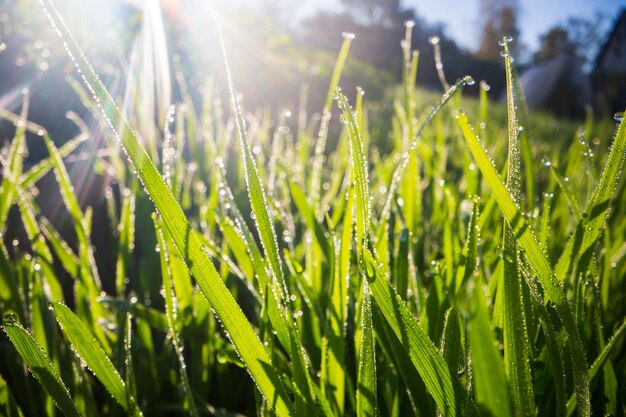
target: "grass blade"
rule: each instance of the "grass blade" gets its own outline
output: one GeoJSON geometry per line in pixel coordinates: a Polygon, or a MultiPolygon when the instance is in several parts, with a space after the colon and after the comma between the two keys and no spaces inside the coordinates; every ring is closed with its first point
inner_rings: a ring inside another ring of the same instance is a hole
{"type": "Polygon", "coordinates": [[[186,408],[191,416],[196,417],[199,415],[195,403],[187,375],[182,343],[180,339],[177,324],[177,305],[176,296],[174,292],[171,268],[169,261],[169,251],[165,239],[163,230],[160,224],[160,220],[154,214],[153,219],[157,235],[157,239],[160,250],[159,255],[161,263],[161,268],[166,305],[166,316],[171,339],[180,367],[179,371],[182,384],[182,391],[185,397],[186,408]]]}
{"type": "Polygon", "coordinates": [[[425,332],[418,324],[413,315],[391,286],[370,252],[364,248],[363,252],[366,265],[367,276],[372,294],[385,319],[404,347],[437,405],[444,416],[453,416],[457,415],[455,395],[450,374],[446,362],[425,332]]]}
{"type": "Polygon", "coordinates": [[[55,403],[66,416],[80,416],[80,414],[74,405],[73,401],[67,388],[64,384],[59,374],[52,364],[50,359],[29,333],[20,325],[16,321],[12,314],[4,317],[3,327],[12,343],[34,376],[53,399],[55,403]]]}
{"type": "Polygon", "coordinates": [[[376,361],[375,344],[373,332],[371,303],[368,283],[364,281],[361,321],[361,337],[357,386],[357,417],[371,417],[377,415],[376,408],[376,361]]]}
{"type": "MultiPolygon", "coordinates": [[[[504,322],[503,332],[505,363],[505,371],[511,384],[515,408],[522,416],[531,417],[535,415],[534,395],[530,370],[530,352],[527,330],[527,321],[522,294],[522,278],[518,267],[519,261],[518,246],[510,226],[505,219],[503,245],[503,253],[504,273],[502,283],[504,310],[504,322]]],[[[520,145],[515,93],[511,58],[509,54],[508,41],[504,39],[499,43],[503,44],[505,59],[508,123],[508,171],[506,179],[506,186],[515,203],[519,205],[521,192],[520,145]]]]}
{"type": "Polygon", "coordinates": [[[472,362],[476,401],[479,409],[484,409],[487,415],[507,417],[513,417],[511,405],[508,382],[502,364],[502,360],[495,344],[494,336],[490,327],[490,321],[483,293],[482,280],[478,279],[473,292],[471,308],[470,331],[470,343],[472,354],[472,362]]]}
{"type": "Polygon", "coordinates": [[[370,215],[370,206],[368,182],[368,167],[367,160],[364,153],[360,128],[345,95],[338,91],[338,103],[343,112],[342,121],[346,124],[350,141],[352,168],[355,180],[355,205],[356,209],[355,224],[355,234],[357,245],[357,251],[359,252],[362,245],[367,242],[367,234],[369,233],[370,215]]]}
{"type": "Polygon", "coordinates": [[[590,397],[588,375],[583,344],[573,315],[564,292],[560,286],[546,256],[536,238],[530,226],[524,219],[519,209],[503,183],[473,130],[469,125],[465,115],[461,113],[457,115],[457,121],[462,131],[464,137],[485,179],[489,185],[501,211],[508,223],[520,246],[544,289],[547,296],[555,305],[560,316],[569,339],[575,381],[574,385],[581,404],[580,416],[588,416],[590,412],[590,397]]]}
{"type": "Polygon", "coordinates": [[[171,235],[177,248],[188,266],[205,296],[219,317],[246,366],[261,392],[275,411],[278,416],[288,416],[291,412],[290,402],[280,379],[258,337],[231,294],[225,286],[198,238],[192,231],[189,222],[135,134],[87,60],[65,25],[60,15],[50,0],[42,0],[45,11],[54,27],[58,32],[85,78],[85,83],[94,96],[95,101],[100,104],[111,126],[119,136],[120,141],[154,203],[171,235]],[[117,126],[121,126],[120,131],[115,130],[117,126]]]}
{"type": "MultiPolygon", "coordinates": [[[[612,352],[620,338],[626,331],[626,321],[624,321],[618,329],[617,329],[600,354],[593,363],[589,371],[590,382],[594,380],[598,373],[602,368],[608,358],[609,354],[612,352]]],[[[572,396],[567,403],[567,416],[570,417],[576,409],[577,404],[577,400],[575,396],[572,396]]]]}
{"type": "Polygon", "coordinates": [[[626,122],[622,120],[615,135],[607,161],[599,181],[583,212],[581,220],[568,241],[555,269],[557,276],[562,282],[565,278],[571,267],[574,258],[579,258],[581,263],[579,272],[585,272],[589,264],[595,243],[599,238],[604,227],[609,210],[611,200],[616,192],[624,161],[626,145],[626,122]]]}
{"type": "Polygon", "coordinates": [[[84,360],[88,367],[104,386],[112,396],[129,414],[137,416],[143,415],[137,407],[133,399],[128,400],[125,384],[98,341],[85,324],[66,306],[60,303],[54,303],[53,306],[56,317],[64,333],[79,356],[84,360]]]}

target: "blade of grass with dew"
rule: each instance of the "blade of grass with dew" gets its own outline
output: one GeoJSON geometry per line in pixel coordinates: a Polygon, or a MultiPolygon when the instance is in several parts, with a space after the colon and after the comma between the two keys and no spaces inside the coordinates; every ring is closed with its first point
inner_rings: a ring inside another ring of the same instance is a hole
{"type": "Polygon", "coordinates": [[[450,374],[445,361],[433,343],[416,321],[412,313],[390,285],[384,273],[380,270],[374,257],[367,249],[363,248],[364,259],[367,266],[373,272],[372,276],[367,276],[372,294],[386,321],[400,341],[401,345],[407,352],[411,360],[443,415],[451,417],[457,415],[456,404],[456,399],[450,374]]]}
{"type": "MultiPolygon", "coordinates": [[[[512,229],[505,218],[503,245],[503,254],[504,272],[501,291],[503,291],[504,311],[503,335],[505,363],[505,371],[511,383],[514,407],[522,416],[531,417],[535,416],[535,406],[529,357],[531,352],[528,339],[524,301],[522,294],[522,279],[518,266],[518,246],[512,229]]],[[[507,39],[503,38],[499,43],[504,49],[506,80],[508,124],[508,170],[506,178],[506,185],[509,193],[516,205],[520,204],[521,187],[520,148],[518,121],[516,110],[517,104],[512,69],[512,62],[509,52],[507,39]]]]}
{"type": "Polygon", "coordinates": [[[28,90],[25,89],[22,108],[19,118],[15,121],[16,129],[15,135],[10,146],[6,165],[3,167],[2,176],[2,180],[0,184],[0,226],[0,233],[4,233],[7,223],[7,217],[15,195],[15,187],[16,180],[22,173],[23,165],[23,161],[26,151],[26,142],[25,138],[26,128],[26,123],[29,103],[28,96],[28,90]]]}
{"type": "Polygon", "coordinates": [[[80,261],[69,246],[49,222],[47,219],[43,218],[40,221],[41,232],[45,235],[47,241],[60,261],[64,269],[69,273],[72,278],[78,277],[80,266],[80,261]]]}
{"type": "Polygon", "coordinates": [[[117,230],[119,234],[118,243],[118,251],[115,270],[116,274],[115,280],[116,292],[121,297],[125,292],[126,286],[131,272],[132,264],[131,256],[133,251],[135,234],[135,194],[129,191],[131,189],[123,188],[121,193],[122,197],[120,212],[120,219],[117,230]]]}
{"type": "Polygon", "coordinates": [[[570,342],[570,347],[574,379],[574,387],[582,405],[579,415],[587,417],[590,413],[590,398],[588,372],[586,364],[584,347],[573,315],[565,295],[554,273],[531,228],[525,220],[496,171],[494,166],[467,120],[467,116],[459,112],[456,116],[466,142],[493,194],[502,213],[510,226],[521,248],[525,251],[525,255],[538,278],[548,297],[555,305],[561,319],[570,342]]]}
{"type": "Polygon", "coordinates": [[[29,333],[18,323],[13,315],[7,315],[3,321],[3,328],[12,343],[32,373],[46,391],[53,399],[61,411],[67,416],[72,416],[79,417],[80,414],[74,405],[73,401],[67,388],[64,384],[58,372],[51,362],[50,359],[29,333]]]}
{"type": "Polygon", "coordinates": [[[318,136],[315,144],[310,184],[310,195],[315,208],[319,202],[320,196],[321,176],[324,160],[324,151],[325,151],[329,125],[331,117],[331,107],[335,93],[339,83],[346,59],[347,59],[351,43],[354,38],[354,34],[344,32],[342,35],[344,39],[337,56],[326,97],[322,114],[318,136]]]}
{"type": "MultiPolygon", "coordinates": [[[[346,389],[345,384],[346,378],[344,329],[346,324],[346,313],[347,307],[346,300],[348,292],[348,279],[349,275],[353,229],[353,210],[345,210],[344,214],[342,231],[338,254],[335,258],[336,265],[332,284],[330,313],[330,325],[328,362],[328,382],[333,391],[334,401],[339,415],[343,415],[344,411],[346,389]]],[[[354,187],[349,187],[347,199],[347,207],[354,207],[354,187]]]]}
{"type": "Polygon", "coordinates": [[[13,393],[7,383],[5,379],[0,374],[0,412],[7,417],[23,417],[23,413],[18,404],[15,398],[13,393]]]}
{"type": "Polygon", "coordinates": [[[63,332],[71,344],[76,353],[82,358],[89,368],[116,401],[130,414],[136,416],[142,416],[141,410],[137,407],[133,397],[128,402],[125,384],[93,333],[68,307],[61,303],[54,303],[53,306],[55,316],[60,325],[63,332]]]}
{"type": "Polygon", "coordinates": [[[480,229],[477,223],[479,218],[479,201],[477,197],[474,197],[473,201],[472,210],[468,225],[467,239],[463,250],[465,257],[465,262],[462,279],[456,281],[455,294],[458,294],[460,289],[469,281],[471,276],[477,271],[480,259],[478,252],[478,245],[480,238],[480,229]]]}
{"type": "Polygon", "coordinates": [[[195,403],[187,374],[182,342],[180,338],[177,326],[177,304],[176,295],[174,294],[172,274],[169,262],[169,254],[168,249],[165,243],[164,231],[161,225],[161,221],[156,215],[152,215],[157,236],[157,241],[160,249],[159,252],[165,297],[167,322],[172,344],[179,364],[179,371],[183,396],[186,410],[193,417],[199,416],[195,403]]]}
{"type": "MultiPolygon", "coordinates": [[[[601,370],[608,358],[610,353],[612,352],[620,338],[626,331],[626,321],[624,320],[620,326],[606,344],[606,345],[602,351],[593,363],[589,371],[590,384],[592,382],[601,370]]],[[[571,396],[567,403],[567,416],[569,417],[573,415],[577,405],[577,401],[576,396],[571,396]]]]}
{"type": "Polygon", "coordinates": [[[623,166],[626,146],[626,123],[623,119],[617,129],[608,157],[599,181],[591,197],[587,203],[581,219],[571,236],[558,262],[555,270],[558,278],[564,281],[570,269],[574,258],[580,259],[582,269],[579,268],[579,272],[584,272],[588,266],[593,248],[599,238],[604,227],[607,215],[609,213],[611,201],[614,197],[623,166]]]}
{"type": "MultiPolygon", "coordinates": [[[[53,168],[52,157],[49,156],[33,166],[20,177],[20,186],[25,189],[31,187],[53,168]]],[[[85,141],[90,137],[86,134],[81,134],[66,142],[62,147],[58,149],[59,154],[63,159],[70,154],[80,146],[85,141]]]]}
{"type": "Polygon", "coordinates": [[[45,272],[42,276],[48,286],[50,295],[53,301],[59,301],[63,299],[62,289],[55,272],[53,269],[53,258],[51,253],[38,226],[34,205],[31,198],[27,197],[26,192],[17,186],[17,200],[21,215],[24,227],[34,253],[40,261],[39,265],[45,272]]]}
{"type": "Polygon", "coordinates": [[[473,378],[476,402],[479,409],[484,409],[484,414],[489,415],[507,417],[513,417],[513,413],[509,391],[509,386],[500,354],[497,349],[493,333],[490,327],[490,321],[483,292],[482,279],[478,278],[475,283],[471,304],[470,332],[469,337],[471,346],[473,378]]]}
{"type": "Polygon", "coordinates": [[[377,414],[376,371],[376,362],[375,341],[373,331],[371,303],[368,283],[364,281],[361,316],[361,330],[362,328],[360,348],[356,398],[357,406],[357,417],[372,417],[377,414]]]}
{"type": "Polygon", "coordinates": [[[289,348],[291,354],[293,377],[297,392],[296,399],[296,412],[301,415],[309,415],[314,411],[307,405],[312,403],[314,394],[311,387],[312,383],[307,367],[297,325],[287,318],[293,314],[287,300],[288,291],[283,272],[276,234],[267,203],[266,195],[254,157],[248,141],[245,122],[232,78],[220,21],[216,20],[231,100],[233,107],[237,134],[241,149],[247,190],[257,228],[266,257],[272,272],[270,283],[271,290],[277,298],[280,319],[285,322],[289,337],[289,348]]]}
{"type": "Polygon", "coordinates": [[[330,243],[326,237],[326,233],[321,223],[317,221],[313,208],[309,205],[303,192],[295,182],[289,182],[289,188],[292,199],[308,228],[308,229],[313,231],[316,241],[321,247],[323,256],[326,258],[329,254],[331,249],[330,243]]]}
{"type": "Polygon", "coordinates": [[[84,78],[85,83],[93,94],[96,102],[100,104],[111,126],[121,126],[121,131],[116,131],[125,150],[164,221],[177,247],[205,296],[219,317],[257,386],[279,417],[291,414],[291,406],[282,382],[252,327],[222,281],[195,234],[191,233],[191,227],[182,210],[169,190],[132,129],[99,79],[65,25],[60,15],[50,0],[41,0],[46,14],[64,42],[68,52],[74,59],[84,78]]]}
{"type": "MultiPolygon", "coordinates": [[[[220,181],[220,190],[218,193],[223,200],[223,204],[228,207],[231,212],[234,216],[234,220],[236,227],[231,228],[233,232],[239,235],[239,240],[244,241],[258,281],[260,294],[263,298],[266,291],[270,291],[271,296],[268,300],[268,314],[273,327],[280,342],[285,349],[289,349],[290,344],[286,321],[281,312],[279,305],[279,298],[280,294],[273,289],[277,284],[270,278],[271,273],[267,266],[255,239],[248,227],[242,215],[238,209],[232,191],[226,181],[226,173],[222,165],[218,164],[217,174],[220,181]]],[[[230,240],[228,244],[235,245],[240,244],[235,240],[230,240]]]]}
{"type": "Polygon", "coordinates": [[[557,170],[555,166],[551,164],[550,167],[556,181],[559,187],[563,192],[566,198],[575,217],[577,222],[580,222],[582,216],[580,208],[577,199],[568,185],[568,180],[557,170]]]}
{"type": "Polygon", "coordinates": [[[370,218],[370,206],[368,180],[368,166],[362,145],[362,136],[351,107],[348,102],[346,97],[340,92],[338,92],[338,103],[343,115],[342,119],[347,126],[350,143],[352,167],[355,181],[355,235],[357,247],[357,252],[359,252],[362,245],[367,243],[369,230],[370,218]]]}
{"type": "MultiPolygon", "coordinates": [[[[57,148],[52,141],[48,134],[44,132],[43,139],[50,155],[54,173],[60,188],[62,199],[73,220],[74,226],[78,240],[78,245],[79,273],[80,281],[88,293],[90,302],[90,308],[81,312],[86,315],[92,323],[96,323],[98,319],[105,317],[105,312],[100,305],[95,301],[100,294],[102,286],[97,271],[93,254],[93,247],[91,244],[86,220],[87,216],[82,212],[73,186],[70,180],[69,175],[57,148]]],[[[101,342],[105,343],[106,351],[110,350],[106,343],[106,339],[101,333],[96,325],[92,325],[101,342]]]]}
{"type": "Polygon", "coordinates": [[[550,234],[550,218],[552,206],[552,202],[554,198],[554,193],[544,193],[543,198],[543,204],[541,214],[540,232],[539,241],[543,248],[547,250],[548,248],[548,237],[550,234]]]}
{"type": "Polygon", "coordinates": [[[387,195],[380,217],[382,219],[378,227],[377,236],[381,236],[381,230],[385,230],[392,207],[392,203],[397,189],[400,184],[410,159],[410,155],[416,147],[418,139],[420,138],[424,129],[456,93],[463,86],[474,81],[469,77],[465,77],[457,82],[444,93],[441,98],[433,107],[415,133],[409,145],[403,152],[400,158],[400,161],[394,171],[387,191],[387,195]]]}

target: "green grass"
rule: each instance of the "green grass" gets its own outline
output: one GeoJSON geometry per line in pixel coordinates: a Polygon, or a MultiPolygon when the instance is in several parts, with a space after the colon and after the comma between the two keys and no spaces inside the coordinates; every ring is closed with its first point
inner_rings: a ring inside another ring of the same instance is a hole
{"type": "Polygon", "coordinates": [[[368,103],[361,92],[340,91],[341,73],[352,39],[347,35],[340,49],[319,127],[304,120],[295,131],[289,117],[280,113],[272,127],[269,113],[258,117],[244,113],[228,67],[227,48],[223,48],[233,112],[226,110],[208,92],[198,106],[186,92],[168,115],[165,128],[153,125],[154,136],[144,144],[136,132],[138,115],[122,113],[97,76],[49,0],[42,1],[83,78],[71,84],[95,118],[108,127],[103,156],[98,158],[93,175],[108,173],[116,190],[105,195],[115,265],[98,266],[92,238],[92,209],[80,206],[65,158],[90,145],[92,133],[88,128],[58,149],[44,128],[29,121],[27,94],[20,115],[0,108],[0,117],[18,126],[1,162],[0,217],[3,235],[13,206],[29,242],[18,247],[0,242],[0,306],[4,315],[0,365],[0,415],[160,415],[435,416],[623,415],[626,410],[626,360],[624,356],[626,251],[622,169],[626,139],[626,122],[611,126],[588,119],[581,134],[576,124],[526,110],[510,58],[506,57],[507,106],[487,101],[488,89],[482,84],[478,101],[462,94],[475,83],[469,76],[449,86],[442,71],[443,96],[415,88],[418,54],[410,51],[410,31],[405,40],[403,86],[390,89],[383,103],[368,103]],[[71,243],[44,215],[36,197],[38,182],[49,172],[53,172],[74,238],[71,243]],[[41,163],[25,169],[26,135],[36,137],[50,154],[41,163]],[[116,290],[104,292],[105,283],[116,290]]]}

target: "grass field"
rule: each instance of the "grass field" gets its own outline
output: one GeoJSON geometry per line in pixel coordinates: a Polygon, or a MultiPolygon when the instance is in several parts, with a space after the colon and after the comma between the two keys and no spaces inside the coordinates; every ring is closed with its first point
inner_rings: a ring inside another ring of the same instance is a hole
{"type": "Polygon", "coordinates": [[[242,110],[223,48],[232,105],[222,105],[217,91],[206,88],[201,106],[192,99],[182,78],[176,79],[183,98],[164,116],[139,107],[122,111],[104,87],[49,0],[43,1],[80,74],[71,84],[106,135],[93,165],[94,175],[112,180],[105,194],[108,223],[103,226],[114,241],[115,264],[102,264],[92,242],[92,208],[81,206],[68,172],[67,157],[91,150],[92,129],[77,119],[82,132],[75,138],[50,138],[45,128],[28,121],[28,94],[18,115],[0,107],[0,118],[15,125],[15,135],[1,156],[0,223],[4,234],[11,209],[17,211],[28,242],[0,242],[0,306],[4,317],[0,348],[0,414],[9,416],[102,415],[455,416],[623,416],[626,410],[626,359],[623,334],[626,329],[626,197],[621,176],[626,145],[626,123],[622,119],[566,123],[526,109],[505,40],[501,41],[506,68],[507,104],[488,101],[488,87],[467,77],[449,86],[442,72],[443,96],[415,88],[418,53],[411,52],[409,24],[403,57],[406,68],[402,86],[389,86],[389,100],[369,104],[362,91],[342,91],[340,78],[353,36],[344,37],[320,119],[308,115],[304,106],[293,112],[248,114],[242,110]],[[39,180],[52,171],[72,230],[72,245],[43,214],[37,200],[39,180]],[[49,156],[25,170],[26,136],[38,137],[49,156]],[[478,99],[463,97],[464,88],[481,88],[478,99]]]}

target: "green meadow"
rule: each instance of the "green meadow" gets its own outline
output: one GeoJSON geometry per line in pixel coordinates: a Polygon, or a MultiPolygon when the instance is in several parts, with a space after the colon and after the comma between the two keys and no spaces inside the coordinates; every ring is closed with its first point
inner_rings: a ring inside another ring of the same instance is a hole
{"type": "Polygon", "coordinates": [[[623,170],[626,135],[623,113],[605,120],[588,115],[585,121],[564,121],[526,107],[509,51],[510,39],[501,39],[507,100],[499,102],[478,79],[447,80],[440,64],[441,93],[415,87],[419,53],[411,50],[409,24],[403,48],[403,84],[389,85],[385,100],[370,103],[363,90],[343,91],[341,77],[354,36],[337,39],[339,49],[322,109],[306,109],[306,98],[294,111],[246,113],[229,66],[229,48],[221,44],[226,76],[221,82],[231,101],[222,103],[214,83],[208,82],[200,103],[193,99],[182,75],[175,80],[183,99],[156,117],[147,108],[120,109],[120,98],[110,95],[50,0],[42,1],[77,70],[68,82],[96,123],[87,123],[72,114],[80,132],[76,137],[51,137],[45,127],[29,121],[29,95],[24,94],[20,113],[0,108],[0,119],[16,127],[1,156],[0,231],[6,234],[7,220],[13,212],[28,241],[0,241],[0,307],[3,317],[0,345],[0,414],[8,416],[167,416],[171,415],[254,416],[623,416],[626,410],[626,227],[623,170]],[[109,178],[111,185],[102,196],[108,222],[94,225],[92,208],[81,205],[67,166],[93,141],[95,128],[103,132],[103,142],[90,167],[94,175],[109,178]],[[38,202],[42,177],[52,173],[70,230],[71,243],[44,214],[38,202]],[[109,235],[114,262],[102,263],[93,243],[95,230],[109,235]],[[47,156],[35,165],[25,166],[27,137],[35,137],[47,156]],[[467,96],[468,88],[479,89],[479,96],[467,96]]]}

